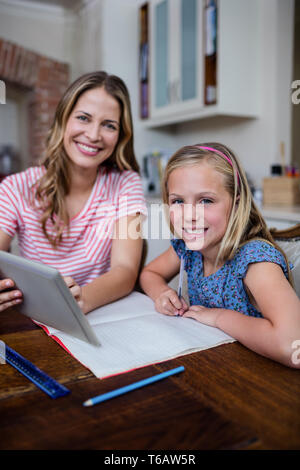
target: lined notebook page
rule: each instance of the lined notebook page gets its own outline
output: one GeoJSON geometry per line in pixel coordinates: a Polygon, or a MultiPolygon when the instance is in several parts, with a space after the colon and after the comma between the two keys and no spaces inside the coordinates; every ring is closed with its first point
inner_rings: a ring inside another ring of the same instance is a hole
{"type": "Polygon", "coordinates": [[[103,378],[152,364],[165,361],[183,355],[235,341],[234,339],[218,329],[204,325],[192,319],[179,317],[168,316],[157,313],[154,308],[153,301],[148,297],[138,292],[134,292],[127,297],[95,310],[86,316],[99,339],[101,346],[95,347],[53,328],[46,327],[46,332],[61,343],[75,358],[92,372],[97,378],[103,378]]]}

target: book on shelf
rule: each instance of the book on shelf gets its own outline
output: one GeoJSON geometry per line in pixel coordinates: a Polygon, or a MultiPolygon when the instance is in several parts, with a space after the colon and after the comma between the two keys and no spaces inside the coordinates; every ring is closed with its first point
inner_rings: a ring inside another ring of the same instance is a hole
{"type": "Polygon", "coordinates": [[[149,49],[148,26],[148,4],[146,3],[140,7],[139,14],[140,12],[140,39],[139,62],[139,76],[140,98],[140,117],[144,119],[149,117],[149,49]]]}
{"type": "Polygon", "coordinates": [[[204,43],[205,47],[204,68],[205,66],[204,75],[204,102],[206,105],[215,104],[217,100],[217,0],[205,0],[204,21],[204,33],[205,37],[204,43]]]}

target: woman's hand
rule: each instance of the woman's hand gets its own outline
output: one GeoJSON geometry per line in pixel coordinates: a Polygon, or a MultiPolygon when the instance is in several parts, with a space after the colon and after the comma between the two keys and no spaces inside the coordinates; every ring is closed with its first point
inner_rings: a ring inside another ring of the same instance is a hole
{"type": "Polygon", "coordinates": [[[219,316],[221,313],[222,309],[214,308],[209,308],[202,306],[197,305],[193,305],[189,307],[189,309],[181,316],[192,318],[200,322],[209,326],[216,327],[217,327],[217,320],[219,316]]]}
{"type": "Polygon", "coordinates": [[[0,311],[3,311],[11,307],[15,306],[23,302],[23,296],[21,291],[17,289],[12,289],[15,285],[14,281],[11,279],[3,279],[1,280],[0,281],[0,311]]]}
{"type": "Polygon", "coordinates": [[[179,298],[175,290],[169,288],[162,292],[155,300],[155,307],[158,312],[167,315],[182,315],[188,310],[188,306],[183,298],[179,298]]]}
{"type": "Polygon", "coordinates": [[[63,278],[65,282],[70,290],[73,296],[77,302],[82,311],[84,310],[84,304],[82,294],[82,290],[80,286],[75,282],[73,278],[68,276],[63,278]]]}

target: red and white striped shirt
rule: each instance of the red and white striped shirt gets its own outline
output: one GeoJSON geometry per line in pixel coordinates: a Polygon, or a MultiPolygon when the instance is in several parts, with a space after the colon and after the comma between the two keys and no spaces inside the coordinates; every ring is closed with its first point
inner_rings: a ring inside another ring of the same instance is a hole
{"type": "MultiPolygon", "coordinates": [[[[129,171],[109,170],[104,167],[100,167],[95,183],[89,198],[84,207],[77,215],[70,220],[69,231],[65,227],[62,240],[58,247],[54,249],[43,233],[40,221],[41,213],[39,209],[33,207],[32,202],[36,184],[45,171],[45,167],[32,167],[24,171],[7,177],[0,183],[0,228],[12,238],[17,233],[19,247],[21,256],[50,265],[58,269],[63,276],[71,276],[80,285],[85,285],[105,272],[109,271],[113,229],[115,221],[122,217],[138,213],[147,214],[140,176],[135,171],[129,171]]],[[[53,223],[48,219],[46,226],[48,234],[53,234],[53,223]]]]}

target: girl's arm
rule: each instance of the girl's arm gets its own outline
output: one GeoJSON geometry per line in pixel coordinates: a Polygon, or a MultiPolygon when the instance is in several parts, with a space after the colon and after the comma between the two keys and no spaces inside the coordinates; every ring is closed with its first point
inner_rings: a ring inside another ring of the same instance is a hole
{"type": "Polygon", "coordinates": [[[274,263],[263,262],[250,264],[244,282],[254,298],[258,309],[262,314],[263,318],[251,317],[236,311],[224,309],[207,309],[194,307],[185,315],[219,328],[236,339],[250,349],[262,355],[292,367],[300,368],[300,361],[295,360],[295,347],[300,345],[300,300],[284,275],[280,266],[274,263]]]}
{"type": "Polygon", "coordinates": [[[171,245],[166,251],[151,262],[143,269],[140,278],[140,284],[145,293],[153,300],[157,311],[164,314],[171,315],[181,314],[187,310],[187,306],[183,298],[180,299],[175,291],[168,286],[168,282],[179,272],[180,264],[179,258],[171,245]]]}
{"type": "Polygon", "coordinates": [[[141,221],[140,216],[129,216],[126,218],[121,218],[116,224],[114,237],[112,241],[111,260],[111,266],[110,270],[93,281],[81,288],[81,308],[85,314],[98,307],[116,300],[129,294],[134,289],[140,266],[143,243],[141,232],[141,221]],[[120,232],[121,228],[127,227],[127,237],[123,232],[121,236],[117,236],[120,232]],[[133,226],[136,230],[132,230],[133,226]]]}

